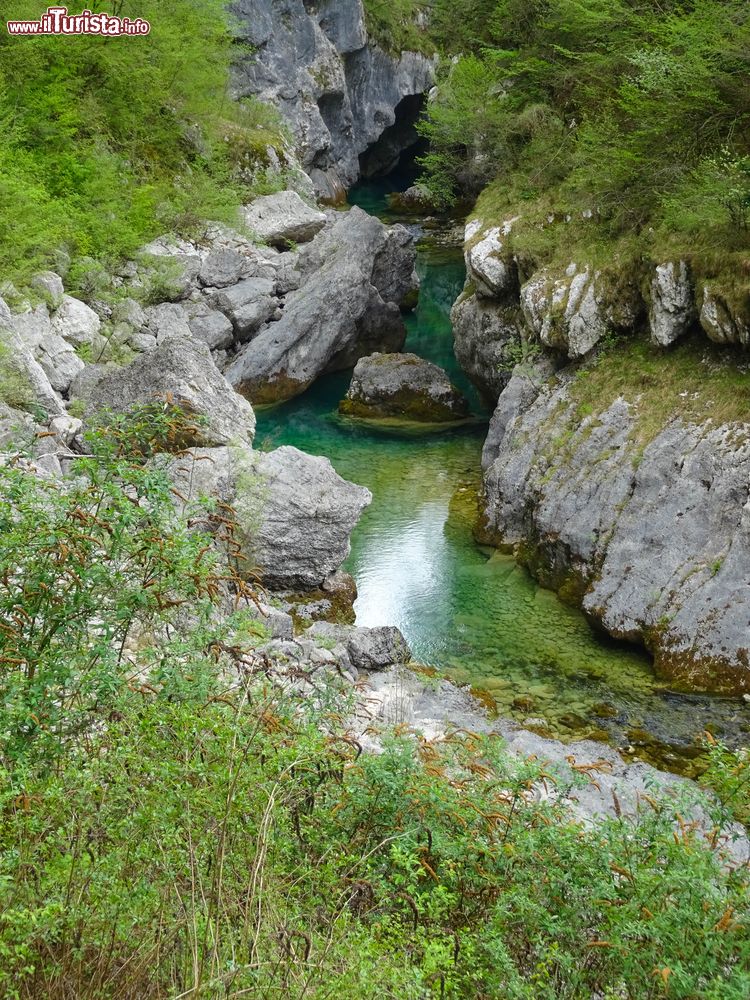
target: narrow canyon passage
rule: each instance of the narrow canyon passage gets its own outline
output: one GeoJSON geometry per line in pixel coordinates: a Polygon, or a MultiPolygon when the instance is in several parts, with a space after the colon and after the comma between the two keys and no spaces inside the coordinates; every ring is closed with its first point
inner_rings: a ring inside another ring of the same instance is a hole
{"type": "MultiPolygon", "coordinates": [[[[654,676],[648,655],[595,633],[582,615],[536,584],[511,557],[477,545],[472,537],[482,447],[488,416],[454,356],[449,310],[463,287],[465,272],[460,238],[452,238],[449,220],[436,230],[408,220],[419,232],[420,306],[407,320],[409,332],[405,348],[441,366],[470,398],[477,421],[465,427],[428,433],[366,426],[340,417],[336,410],[348,387],[350,372],[324,376],[300,398],[258,413],[258,443],[265,448],[287,444],[330,458],[339,474],[372,490],[375,499],[354,533],[348,566],[358,585],[357,624],[365,626],[398,625],[410,644],[416,660],[492,694],[500,713],[564,739],[592,738],[606,741],[670,770],[692,774],[698,765],[696,738],[707,728],[731,744],[741,742],[750,722],[748,710],[737,700],[674,693],[654,676]]],[[[410,177],[395,174],[361,184],[351,192],[349,201],[391,223],[386,194],[404,187],[410,177]]]]}

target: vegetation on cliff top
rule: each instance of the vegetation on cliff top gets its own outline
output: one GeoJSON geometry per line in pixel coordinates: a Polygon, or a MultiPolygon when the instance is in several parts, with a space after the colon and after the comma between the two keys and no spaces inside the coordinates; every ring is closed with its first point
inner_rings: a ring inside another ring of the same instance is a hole
{"type": "MultiPolygon", "coordinates": [[[[265,148],[281,145],[283,137],[276,112],[255,102],[234,103],[226,92],[232,44],[223,0],[139,0],[137,5],[119,3],[120,13],[149,19],[153,31],[145,38],[49,37],[12,37],[0,30],[0,273],[5,279],[48,263],[60,268],[60,250],[71,256],[117,257],[131,253],[149,239],[165,231],[190,232],[202,218],[232,219],[236,205],[264,182],[265,148]]],[[[42,10],[34,0],[14,0],[5,16],[37,18],[42,10]]],[[[96,10],[112,8],[105,3],[89,5],[96,10]]]]}
{"type": "Polygon", "coordinates": [[[700,250],[708,254],[746,253],[750,247],[750,105],[747,88],[750,71],[750,12],[744,0],[702,0],[698,3],[612,0],[458,0],[452,5],[452,32],[444,39],[461,58],[444,66],[439,98],[430,105],[423,131],[432,144],[425,161],[431,191],[444,204],[494,183],[494,199],[484,209],[501,218],[522,212],[540,232],[549,225],[548,243],[570,244],[570,228],[583,230],[589,243],[641,234],[671,249],[700,250]],[[562,231],[550,224],[570,216],[577,224],[562,231]]]}

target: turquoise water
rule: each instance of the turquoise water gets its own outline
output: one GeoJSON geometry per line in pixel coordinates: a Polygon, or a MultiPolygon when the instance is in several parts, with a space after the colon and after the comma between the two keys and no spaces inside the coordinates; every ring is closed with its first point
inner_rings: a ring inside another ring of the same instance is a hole
{"type": "MultiPolygon", "coordinates": [[[[407,349],[443,366],[470,397],[478,421],[472,426],[434,433],[399,433],[339,418],[336,407],[348,388],[350,372],[323,377],[300,398],[258,414],[258,444],[263,447],[291,444],[313,454],[328,456],[341,476],[370,488],[374,500],[353,534],[351,555],[346,566],[358,585],[357,623],[367,626],[395,624],[403,631],[417,660],[491,693],[500,712],[525,722],[531,716],[557,736],[600,738],[677,770],[689,769],[697,735],[711,722],[713,730],[732,742],[750,722],[750,710],[739,701],[672,694],[655,679],[648,656],[635,649],[622,647],[594,633],[583,616],[540,587],[511,558],[476,545],[472,537],[481,452],[487,416],[453,357],[450,308],[465,281],[461,248],[435,247],[431,237],[420,242],[418,266],[423,285],[418,310],[408,318],[407,349]]],[[[364,208],[383,214],[383,187],[369,186],[354,197],[364,208]]]]}

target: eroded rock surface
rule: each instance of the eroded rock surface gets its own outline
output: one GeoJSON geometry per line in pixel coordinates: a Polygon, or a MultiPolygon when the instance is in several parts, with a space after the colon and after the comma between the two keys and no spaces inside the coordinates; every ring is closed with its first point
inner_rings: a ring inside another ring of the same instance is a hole
{"type": "Polygon", "coordinates": [[[326,224],[326,217],[324,213],[307,205],[295,191],[286,190],[278,193],[258,198],[244,209],[243,216],[245,224],[251,232],[275,247],[284,248],[291,244],[300,244],[310,241],[326,224]]]}
{"type": "Polygon", "coordinates": [[[395,417],[427,423],[452,421],[466,417],[469,411],[468,402],[441,368],[413,354],[375,354],[359,360],[354,370],[349,390],[339,409],[343,414],[372,419],[395,417]]]}
{"type": "Polygon", "coordinates": [[[656,266],[651,284],[651,302],[649,312],[650,329],[652,341],[661,346],[669,346],[685,334],[697,319],[693,287],[688,266],[684,261],[674,262],[670,261],[656,266]]]}
{"type": "Polygon", "coordinates": [[[252,95],[276,105],[290,126],[300,160],[314,182],[316,194],[332,201],[343,200],[345,192],[360,177],[360,156],[380,140],[382,145],[373,167],[384,172],[416,138],[413,126],[419,111],[421,97],[433,84],[436,61],[410,51],[393,57],[368,41],[362,0],[326,0],[314,6],[299,0],[234,0],[230,8],[236,19],[238,36],[253,48],[237,62],[232,83],[236,97],[252,95]]]}
{"type": "Polygon", "coordinates": [[[490,405],[494,404],[510,377],[512,370],[522,351],[523,320],[518,304],[508,300],[495,300],[470,292],[465,294],[454,304],[451,314],[453,327],[455,355],[460,365],[490,405]]]}
{"type": "Polygon", "coordinates": [[[590,617],[615,637],[643,643],[653,652],[657,671],[693,688],[740,693],[750,691],[750,444],[744,425],[698,425],[673,417],[648,439],[638,432],[638,400],[614,399],[604,411],[582,417],[569,390],[576,374],[566,371],[550,381],[532,384],[517,374],[501,396],[485,450],[485,506],[483,532],[499,544],[514,547],[542,582],[581,604],[590,617]]]}
{"type": "Polygon", "coordinates": [[[138,406],[171,402],[179,406],[190,416],[195,418],[195,430],[188,443],[209,446],[226,444],[236,441],[251,441],[255,430],[255,420],[252,407],[232,390],[216,367],[207,346],[199,341],[169,336],[153,351],[139,356],[128,366],[93,373],[92,377],[76,384],[77,395],[86,405],[86,417],[89,423],[107,411],[120,414],[128,412],[138,406]]]}
{"type": "Polygon", "coordinates": [[[240,445],[233,447],[193,449],[171,461],[168,470],[183,503],[191,503],[203,497],[218,499],[234,508],[237,528],[235,538],[239,545],[238,558],[241,571],[252,578],[257,573],[266,585],[279,590],[311,590],[322,587],[347,558],[350,550],[350,534],[372,498],[368,490],[342,479],[335,471],[328,459],[310,456],[292,447],[283,447],[270,452],[256,452],[240,445]]]}
{"type": "Polygon", "coordinates": [[[529,333],[545,346],[562,352],[570,359],[582,358],[610,333],[632,332],[640,315],[642,304],[637,287],[627,279],[623,280],[572,263],[563,274],[545,270],[540,271],[522,286],[520,292],[520,303],[529,333]]]}

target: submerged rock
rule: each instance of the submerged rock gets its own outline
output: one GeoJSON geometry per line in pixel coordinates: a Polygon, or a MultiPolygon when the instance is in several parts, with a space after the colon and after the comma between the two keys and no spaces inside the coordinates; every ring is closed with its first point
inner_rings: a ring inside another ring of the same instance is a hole
{"type": "Polygon", "coordinates": [[[255,452],[244,446],[194,449],[168,462],[167,468],[183,505],[194,503],[202,497],[218,499],[234,508],[236,556],[242,573],[251,578],[257,575],[268,586],[279,590],[323,588],[349,555],[351,533],[372,498],[369,491],[339,477],[328,459],[310,456],[292,447],[283,447],[271,452],[255,452]]]}
{"type": "Polygon", "coordinates": [[[468,402],[441,368],[413,354],[375,354],[359,360],[355,368],[347,395],[339,406],[339,411],[347,415],[373,419],[396,417],[414,421],[439,423],[465,418],[469,412],[468,402]]]}

